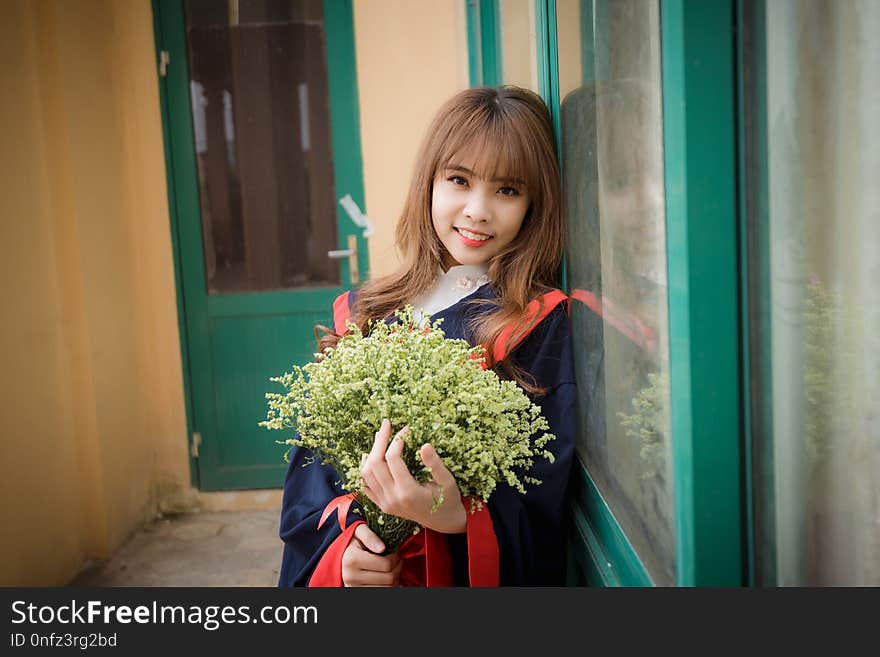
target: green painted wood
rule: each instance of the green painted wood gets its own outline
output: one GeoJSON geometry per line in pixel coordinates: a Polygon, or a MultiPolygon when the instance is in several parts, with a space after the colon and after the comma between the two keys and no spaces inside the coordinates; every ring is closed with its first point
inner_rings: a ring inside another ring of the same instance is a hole
{"type": "Polygon", "coordinates": [[[482,62],[480,28],[480,0],[464,0],[465,6],[467,28],[468,58],[469,82],[471,87],[482,86],[482,62]]]}
{"type": "MultiPolygon", "coordinates": [[[[190,96],[188,76],[186,68],[186,48],[182,2],[170,0],[158,0],[161,18],[165,49],[171,56],[165,80],[168,113],[164,118],[168,140],[166,146],[171,155],[170,169],[174,179],[173,191],[180,259],[178,273],[182,283],[184,301],[177,311],[185,320],[190,370],[190,389],[193,407],[192,431],[210,435],[213,430],[213,414],[206,412],[200,391],[211,389],[212,373],[207,349],[208,330],[204,291],[206,287],[199,219],[200,215],[197,170],[193,145],[194,141],[190,108],[190,96]]],[[[204,489],[207,483],[202,462],[196,461],[199,471],[199,486],[204,489]]]]}
{"type": "Polygon", "coordinates": [[[618,586],[637,587],[652,586],[653,582],[646,569],[590,474],[579,459],[575,466],[573,492],[571,501],[574,531],[571,548],[579,562],[583,574],[592,586],[618,586]]]}
{"type": "Polygon", "coordinates": [[[211,345],[213,362],[223,362],[225,370],[236,374],[217,379],[213,388],[217,427],[217,466],[213,476],[215,486],[222,489],[239,487],[242,480],[257,488],[277,488],[279,475],[287,468],[281,459],[287,447],[274,444],[276,439],[282,439],[281,432],[269,432],[265,429],[254,431],[254,419],[265,418],[265,392],[270,389],[269,378],[290,370],[294,364],[300,365],[313,359],[314,343],[291,337],[311,334],[316,323],[324,319],[323,313],[296,312],[278,315],[212,318],[211,345]],[[270,458],[252,442],[239,438],[255,434],[268,450],[270,458]]]}
{"type": "Polygon", "coordinates": [[[557,149],[561,153],[560,132],[560,96],[558,66],[558,46],[556,0],[545,0],[546,8],[546,33],[545,38],[547,47],[545,56],[546,61],[541,68],[546,70],[546,78],[549,94],[545,99],[549,108],[557,141],[557,149]]]}
{"type": "MultiPolygon", "coordinates": [[[[178,325],[181,356],[187,435],[191,435],[193,430],[194,414],[191,384],[190,359],[188,346],[182,270],[183,263],[180,243],[176,183],[172,157],[169,115],[170,111],[167,87],[165,79],[159,76],[159,91],[162,119],[163,143],[166,168],[166,182],[171,230],[172,250],[175,278],[175,294],[178,311],[178,325]]],[[[161,52],[166,49],[160,0],[152,0],[154,36],[156,47],[156,66],[159,71],[161,52]]],[[[190,482],[194,486],[199,487],[199,474],[196,460],[190,454],[189,459],[190,482]]]]}
{"type": "Polygon", "coordinates": [[[502,83],[503,77],[503,57],[499,26],[499,13],[497,4],[498,0],[480,0],[480,17],[483,84],[487,86],[496,86],[502,83]]]}
{"type": "Polygon", "coordinates": [[[744,410],[746,519],[748,558],[748,584],[755,586],[777,585],[776,554],[773,436],[770,277],[770,260],[766,51],[766,5],[764,0],[737,3],[739,118],[738,124],[740,192],[740,262],[743,311],[741,325],[743,344],[743,406],[744,410]]]}
{"type": "MultiPolygon", "coordinates": [[[[353,13],[351,0],[324,0],[324,13],[330,105],[332,150],[337,200],[349,193],[363,212],[365,208],[365,198],[363,184],[363,166],[361,148],[358,92],[353,13]]],[[[339,249],[348,248],[346,236],[353,234],[357,235],[359,278],[362,283],[369,269],[369,261],[367,240],[363,236],[363,230],[358,228],[341,206],[337,205],[339,249]]],[[[341,261],[343,287],[348,287],[349,275],[348,259],[341,261]]],[[[298,294],[309,294],[305,291],[298,294]]]]}
{"type": "Polygon", "coordinates": [[[548,0],[534,0],[536,23],[536,40],[538,83],[538,93],[547,103],[552,96],[553,90],[551,81],[550,66],[550,31],[548,11],[548,0]]]}
{"type": "MultiPolygon", "coordinates": [[[[560,105],[558,74],[558,43],[556,17],[556,0],[534,0],[536,21],[536,44],[539,93],[547,106],[552,120],[557,150],[560,172],[562,167],[561,154],[560,105]]],[[[566,258],[564,254],[559,275],[562,290],[569,293],[566,258]]]]}
{"type": "MultiPolygon", "coordinates": [[[[298,360],[300,365],[311,360],[315,347],[313,326],[317,322],[329,324],[332,301],[349,283],[348,261],[341,261],[342,286],[309,289],[209,296],[207,292],[191,111],[184,14],[182,0],[155,0],[164,47],[171,55],[164,87],[167,101],[163,115],[169,174],[174,184],[169,185],[180,258],[176,265],[183,292],[178,314],[184,319],[193,414],[191,431],[200,432],[202,439],[198,461],[198,479],[201,490],[216,490],[281,487],[286,467],[282,459],[285,448],[274,443],[282,435],[257,426],[266,417],[265,392],[275,389],[269,379],[298,360]]],[[[363,194],[351,0],[326,0],[325,27],[336,198],[349,194],[363,208],[363,194]]],[[[340,248],[347,248],[347,235],[357,234],[361,281],[368,268],[368,253],[362,233],[339,205],[336,210],[340,248]]]]}
{"type": "Polygon", "coordinates": [[[168,121],[172,159],[171,169],[174,173],[175,183],[174,188],[175,204],[178,210],[181,261],[180,274],[183,281],[184,303],[178,310],[185,318],[191,366],[191,385],[194,414],[192,431],[199,433],[203,439],[197,462],[199,470],[199,485],[202,490],[217,490],[213,474],[217,470],[216,417],[210,400],[214,384],[214,369],[210,351],[210,319],[207,309],[207,301],[204,258],[202,244],[197,165],[195,159],[187,59],[184,13],[182,1],[177,0],[159,0],[166,50],[171,54],[165,83],[168,95],[168,121]]]}
{"type": "Polygon", "coordinates": [[[735,71],[732,0],[707,3],[702,0],[663,0],[661,7],[664,131],[670,340],[670,385],[675,499],[677,584],[683,586],[739,586],[745,582],[745,563],[741,487],[742,480],[738,276],[736,194],[735,71]]]}
{"type": "Polygon", "coordinates": [[[484,86],[497,86],[503,82],[503,55],[501,48],[498,0],[465,0],[468,44],[469,79],[471,87],[484,86]]]}
{"type": "Polygon", "coordinates": [[[573,523],[576,534],[575,540],[580,548],[571,552],[575,555],[575,571],[578,575],[574,577],[574,581],[582,581],[583,585],[595,587],[620,587],[620,581],[613,569],[611,563],[605,555],[600,542],[580,508],[576,505],[572,507],[573,523]]]}
{"type": "Polygon", "coordinates": [[[269,291],[244,294],[213,295],[208,297],[206,303],[210,317],[274,314],[297,311],[306,311],[326,315],[325,320],[331,321],[331,308],[326,302],[328,298],[334,299],[346,289],[342,287],[320,287],[297,291],[294,305],[289,291],[269,291]]]}
{"type": "MultiPolygon", "coordinates": [[[[550,91],[548,106],[553,124],[557,148],[557,157],[560,169],[562,170],[561,149],[560,95],[558,65],[558,46],[556,0],[547,0],[547,42],[548,46],[546,67],[550,91]]],[[[565,253],[563,253],[560,272],[560,280],[563,291],[570,292],[569,288],[565,253]]]]}

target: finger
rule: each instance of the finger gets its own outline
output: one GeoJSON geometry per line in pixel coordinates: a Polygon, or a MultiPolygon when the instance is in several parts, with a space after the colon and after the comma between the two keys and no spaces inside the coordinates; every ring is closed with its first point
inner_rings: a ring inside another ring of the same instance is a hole
{"type": "Polygon", "coordinates": [[[370,457],[377,458],[383,458],[386,451],[391,430],[390,422],[386,417],[382,422],[379,429],[375,434],[373,447],[370,453],[370,457]]]}
{"type": "Polygon", "coordinates": [[[393,586],[396,582],[398,578],[397,574],[393,572],[378,572],[367,570],[360,570],[355,574],[357,585],[363,586],[393,586]]]}
{"type": "Polygon", "coordinates": [[[368,464],[368,454],[362,454],[360,471],[362,479],[362,488],[365,493],[371,500],[381,507],[380,501],[383,490],[380,483],[376,478],[372,464],[368,464]]]}
{"type": "Polygon", "coordinates": [[[394,438],[388,446],[386,450],[386,460],[388,455],[388,454],[395,450],[401,454],[405,443],[405,439],[410,432],[410,427],[408,425],[403,427],[400,431],[398,431],[394,438]]]}
{"type": "Polygon", "coordinates": [[[409,427],[407,426],[399,432],[391,443],[386,452],[385,459],[390,473],[396,485],[413,485],[415,481],[405,463],[402,456],[402,453],[405,446],[405,438],[409,431],[409,427]]]}
{"type": "Polygon", "coordinates": [[[384,418],[381,427],[375,435],[374,444],[362,468],[362,472],[368,477],[370,485],[383,495],[387,489],[393,488],[393,480],[385,460],[385,453],[387,449],[391,428],[390,421],[384,418]]]}
{"type": "Polygon", "coordinates": [[[355,530],[355,536],[366,548],[374,553],[379,554],[385,550],[385,545],[379,537],[365,524],[360,524],[355,530]]]}
{"type": "Polygon", "coordinates": [[[375,504],[381,508],[383,507],[385,502],[383,498],[371,487],[364,481],[361,488],[362,492],[375,504]]]}
{"type": "Polygon", "coordinates": [[[397,561],[393,561],[386,556],[376,555],[364,549],[358,554],[356,559],[352,561],[352,565],[362,570],[380,573],[391,573],[397,565],[397,561]]]}
{"type": "Polygon", "coordinates": [[[446,467],[432,445],[427,443],[421,447],[420,453],[423,463],[430,468],[433,481],[445,488],[451,486],[458,487],[453,476],[446,467]]]}
{"type": "Polygon", "coordinates": [[[351,569],[361,571],[369,571],[379,573],[392,573],[400,561],[399,557],[389,555],[385,556],[374,554],[364,547],[363,543],[355,538],[352,541],[351,545],[354,549],[347,552],[343,562],[351,569]]]}

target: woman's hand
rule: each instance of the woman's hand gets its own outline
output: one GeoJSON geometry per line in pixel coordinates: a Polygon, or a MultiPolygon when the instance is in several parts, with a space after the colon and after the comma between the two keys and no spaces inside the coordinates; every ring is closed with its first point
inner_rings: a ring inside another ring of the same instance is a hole
{"type": "Polygon", "coordinates": [[[391,429],[390,421],[385,419],[375,437],[373,448],[362,464],[361,471],[364,482],[363,491],[384,513],[410,519],[427,528],[443,533],[462,533],[466,531],[467,516],[454,478],[430,444],[423,445],[420,452],[423,463],[431,469],[432,481],[420,483],[413,478],[402,458],[404,437],[410,428],[404,427],[388,445],[391,429]],[[432,511],[435,501],[442,496],[442,503],[432,511]]]}
{"type": "Polygon", "coordinates": [[[342,578],[344,586],[348,587],[361,586],[397,586],[403,562],[396,552],[384,557],[379,554],[385,550],[385,546],[379,537],[365,524],[361,524],[355,530],[355,534],[342,556],[342,578]]]}

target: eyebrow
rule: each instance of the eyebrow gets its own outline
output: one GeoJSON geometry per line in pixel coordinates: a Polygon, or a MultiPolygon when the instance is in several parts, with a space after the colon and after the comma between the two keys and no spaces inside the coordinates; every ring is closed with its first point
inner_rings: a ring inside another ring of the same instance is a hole
{"type": "MultiPolygon", "coordinates": [[[[525,186],[525,182],[521,179],[509,177],[499,177],[491,180],[490,182],[507,182],[522,186],[525,186]]],[[[447,170],[458,171],[462,172],[471,176],[480,177],[471,170],[463,166],[451,164],[446,167],[447,170]]]]}

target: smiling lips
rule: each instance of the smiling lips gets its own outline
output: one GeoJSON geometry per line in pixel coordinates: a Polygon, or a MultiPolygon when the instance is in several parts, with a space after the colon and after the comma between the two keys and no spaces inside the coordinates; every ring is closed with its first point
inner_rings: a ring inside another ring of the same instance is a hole
{"type": "Polygon", "coordinates": [[[470,231],[466,229],[456,227],[455,229],[463,243],[467,246],[476,248],[483,246],[488,243],[488,242],[493,236],[470,231]]]}

